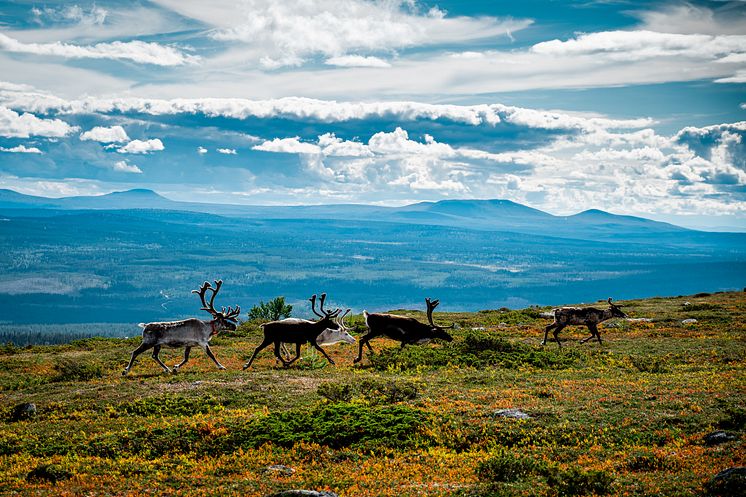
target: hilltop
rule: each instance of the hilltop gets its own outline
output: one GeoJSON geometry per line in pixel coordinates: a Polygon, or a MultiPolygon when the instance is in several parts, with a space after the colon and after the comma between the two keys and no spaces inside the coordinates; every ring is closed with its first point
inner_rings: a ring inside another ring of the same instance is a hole
{"type": "MultiPolygon", "coordinates": [[[[437,323],[457,323],[454,342],[399,349],[396,343],[373,340],[376,352],[359,367],[353,367],[354,347],[336,344],[328,349],[338,365],[333,368],[306,350],[297,368],[279,369],[267,349],[248,372],[239,368],[261,339],[257,323],[245,323],[236,333],[215,338],[212,349],[228,370],[219,372],[202,352],[194,350],[190,363],[177,375],[167,375],[144,353],[126,378],[119,374],[139,339],[86,339],[66,345],[0,348],[0,493],[22,495],[222,495],[263,496],[285,488],[330,489],[342,496],[487,495],[699,495],[710,478],[724,468],[744,465],[745,375],[746,293],[734,292],[620,302],[633,320],[608,322],[600,328],[606,344],[577,344],[587,330],[565,329],[563,350],[538,345],[546,321],[540,308],[491,310],[474,313],[435,313],[437,323]],[[36,415],[27,420],[11,421],[12,407],[25,402],[36,403],[36,415]],[[718,428],[737,439],[708,447],[703,438],[718,428]],[[532,419],[520,420],[498,416],[501,409],[519,409],[532,419]]],[[[181,351],[165,351],[160,355],[170,365],[181,359],[181,351]]],[[[357,332],[363,330],[360,315],[351,321],[357,332]]],[[[405,311],[423,320],[422,312],[405,311]]]]}

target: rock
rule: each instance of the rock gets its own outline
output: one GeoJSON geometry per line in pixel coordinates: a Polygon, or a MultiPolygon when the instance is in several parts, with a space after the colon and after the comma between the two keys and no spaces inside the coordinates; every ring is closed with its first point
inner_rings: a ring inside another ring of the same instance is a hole
{"type": "Polygon", "coordinates": [[[736,439],[736,437],[724,431],[720,430],[709,434],[704,437],[705,444],[708,446],[713,446],[728,442],[736,439]]]}
{"type": "Polygon", "coordinates": [[[686,307],[691,305],[691,303],[687,301],[683,303],[683,306],[686,307]]]}
{"type": "Polygon", "coordinates": [[[484,331],[487,329],[484,327],[472,327],[471,330],[474,331],[484,331]]]}
{"type": "Polygon", "coordinates": [[[507,328],[508,326],[508,324],[504,322],[500,322],[498,326],[501,329],[507,328]]]}
{"type": "Polygon", "coordinates": [[[626,320],[629,322],[652,322],[652,319],[650,318],[627,318],[626,320]]]}
{"type": "Polygon", "coordinates": [[[35,403],[24,403],[16,406],[13,410],[10,417],[11,421],[18,421],[30,419],[36,415],[37,409],[35,403]]]}
{"type": "Polygon", "coordinates": [[[684,319],[682,322],[682,324],[692,324],[697,323],[697,320],[692,318],[688,318],[690,319],[684,319]]]}
{"type": "Polygon", "coordinates": [[[263,473],[267,474],[268,473],[274,473],[289,476],[295,473],[295,469],[284,465],[270,465],[263,468],[263,473]]]}
{"type": "Polygon", "coordinates": [[[328,491],[322,491],[304,490],[295,489],[291,490],[287,490],[272,494],[266,497],[339,497],[336,493],[328,491]]]}
{"type": "Polygon", "coordinates": [[[746,494],[746,467],[734,467],[723,470],[713,477],[705,486],[709,495],[728,497],[742,496],[746,494]]]}
{"type": "Polygon", "coordinates": [[[498,417],[505,417],[510,418],[528,420],[533,418],[527,414],[519,409],[515,408],[511,408],[509,409],[502,409],[494,412],[493,416],[498,417]]]}

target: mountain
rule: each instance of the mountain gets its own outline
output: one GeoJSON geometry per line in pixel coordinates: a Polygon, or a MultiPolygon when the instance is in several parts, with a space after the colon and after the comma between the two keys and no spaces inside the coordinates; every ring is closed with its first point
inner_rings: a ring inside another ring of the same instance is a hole
{"type": "Polygon", "coordinates": [[[382,221],[397,223],[438,226],[493,231],[501,231],[588,240],[601,239],[619,239],[632,240],[659,234],[670,236],[692,231],[674,225],[631,216],[621,216],[598,210],[589,210],[570,216],[557,216],[507,200],[445,200],[434,202],[421,202],[400,207],[387,207],[353,204],[341,204],[302,206],[256,206],[172,201],[151,190],[136,189],[97,196],[79,196],[55,199],[24,195],[11,190],[0,190],[0,209],[116,210],[141,209],[194,212],[260,220],[275,219],[294,219],[352,221],[382,221]]]}

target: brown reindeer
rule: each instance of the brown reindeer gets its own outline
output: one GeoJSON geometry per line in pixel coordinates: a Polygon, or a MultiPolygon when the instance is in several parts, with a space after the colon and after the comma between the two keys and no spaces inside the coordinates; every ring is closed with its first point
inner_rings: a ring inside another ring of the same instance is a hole
{"type": "Polygon", "coordinates": [[[584,343],[596,337],[599,343],[602,344],[601,337],[597,327],[598,324],[607,320],[614,318],[627,318],[628,316],[622,311],[620,307],[612,303],[612,299],[608,297],[609,308],[605,310],[590,307],[586,308],[570,307],[557,308],[552,311],[554,315],[554,322],[546,326],[544,340],[541,342],[542,346],[546,344],[549,331],[554,329],[553,336],[561,349],[561,343],[558,337],[560,331],[569,325],[577,325],[586,326],[591,332],[590,336],[580,341],[580,343],[584,343]]]}

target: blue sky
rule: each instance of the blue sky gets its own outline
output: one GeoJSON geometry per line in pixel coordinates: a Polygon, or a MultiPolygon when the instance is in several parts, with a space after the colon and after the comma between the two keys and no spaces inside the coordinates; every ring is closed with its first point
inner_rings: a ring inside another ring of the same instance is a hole
{"type": "Polygon", "coordinates": [[[448,198],[505,198],[560,215],[593,208],[672,221],[687,226],[746,226],[746,2],[542,1],[426,2],[412,1],[219,1],[162,0],[150,2],[0,2],[0,187],[46,196],[105,193],[130,188],[150,188],[177,200],[259,204],[375,203],[391,205],[448,198]]]}

